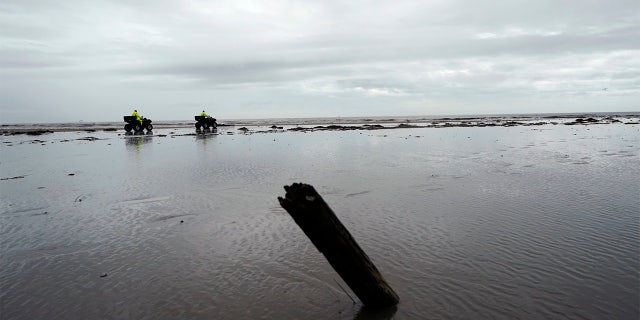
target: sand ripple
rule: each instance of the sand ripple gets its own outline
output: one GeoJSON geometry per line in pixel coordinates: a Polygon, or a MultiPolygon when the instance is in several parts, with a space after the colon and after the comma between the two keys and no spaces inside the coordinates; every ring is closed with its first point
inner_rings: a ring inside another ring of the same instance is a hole
{"type": "MultiPolygon", "coordinates": [[[[255,319],[380,319],[635,319],[639,318],[640,222],[638,135],[633,126],[590,126],[588,130],[579,126],[550,127],[550,131],[524,128],[462,128],[379,131],[369,135],[356,132],[331,132],[240,135],[153,137],[136,142],[129,139],[96,140],[85,144],[50,144],[45,154],[39,144],[12,146],[13,153],[3,153],[3,176],[25,175],[24,179],[0,181],[0,319],[255,319]],[[299,181],[313,183],[402,299],[397,308],[373,314],[350,301],[354,295],[276,201],[284,192],[281,186],[299,181]],[[44,156],[57,161],[42,164],[44,156]]],[[[59,138],[74,141],[71,133],[59,138]]]]}

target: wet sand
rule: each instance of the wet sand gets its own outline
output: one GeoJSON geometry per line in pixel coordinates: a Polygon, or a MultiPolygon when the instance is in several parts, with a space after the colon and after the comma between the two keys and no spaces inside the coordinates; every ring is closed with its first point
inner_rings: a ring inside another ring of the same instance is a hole
{"type": "Polygon", "coordinates": [[[125,135],[122,130],[67,130],[35,135],[5,133],[0,139],[0,302],[1,319],[61,318],[66,319],[236,319],[240,318],[297,319],[527,319],[574,318],[587,319],[637,319],[640,315],[640,256],[640,177],[640,128],[635,118],[580,117],[556,123],[536,123],[541,119],[520,120],[514,125],[483,125],[465,120],[445,120],[450,124],[398,123],[324,124],[270,124],[222,127],[215,132],[199,133],[188,127],[157,128],[152,135],[125,135]],[[374,312],[352,302],[342,289],[344,283],[277,202],[282,186],[301,181],[315,186],[401,298],[398,307],[374,312]]]}

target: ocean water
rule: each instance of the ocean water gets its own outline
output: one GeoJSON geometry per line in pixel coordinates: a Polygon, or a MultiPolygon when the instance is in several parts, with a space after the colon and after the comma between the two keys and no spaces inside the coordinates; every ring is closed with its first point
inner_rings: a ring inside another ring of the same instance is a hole
{"type": "Polygon", "coordinates": [[[559,319],[640,319],[640,125],[614,123],[583,126],[548,125],[505,127],[463,127],[240,134],[236,127],[220,128],[216,133],[196,134],[190,127],[155,129],[153,135],[127,136],[119,132],[58,132],[37,136],[0,136],[0,319],[559,319]],[[285,193],[282,187],[295,182],[312,183],[401,298],[397,307],[379,311],[366,309],[276,201],[285,193]]]}

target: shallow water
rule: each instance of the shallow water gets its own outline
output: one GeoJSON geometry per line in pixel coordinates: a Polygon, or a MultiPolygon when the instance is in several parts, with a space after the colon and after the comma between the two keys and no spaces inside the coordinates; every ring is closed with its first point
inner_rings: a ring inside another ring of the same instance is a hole
{"type": "Polygon", "coordinates": [[[636,125],[612,125],[418,129],[362,131],[285,132],[242,135],[223,128],[216,135],[178,136],[189,129],[157,129],[154,136],[121,136],[113,132],[60,132],[39,136],[0,136],[0,216],[0,314],[2,319],[256,319],[558,319],[638,319],[640,315],[640,127],[636,125]],[[285,193],[281,186],[300,181],[314,185],[402,299],[398,307],[376,313],[353,303],[340,287],[347,287],[275,199],[285,193]],[[76,140],[88,136],[106,140],[76,140]]]}

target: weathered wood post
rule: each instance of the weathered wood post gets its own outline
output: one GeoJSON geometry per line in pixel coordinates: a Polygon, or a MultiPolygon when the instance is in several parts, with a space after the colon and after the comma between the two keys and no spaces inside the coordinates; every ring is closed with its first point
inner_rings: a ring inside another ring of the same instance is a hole
{"type": "Polygon", "coordinates": [[[387,283],[369,258],[356,242],[349,232],[339,220],[331,209],[311,185],[295,183],[290,186],[284,186],[286,194],[284,198],[278,197],[280,204],[291,216],[320,252],[322,252],[331,265],[362,302],[366,307],[380,308],[396,305],[399,301],[399,297],[387,283]]]}

